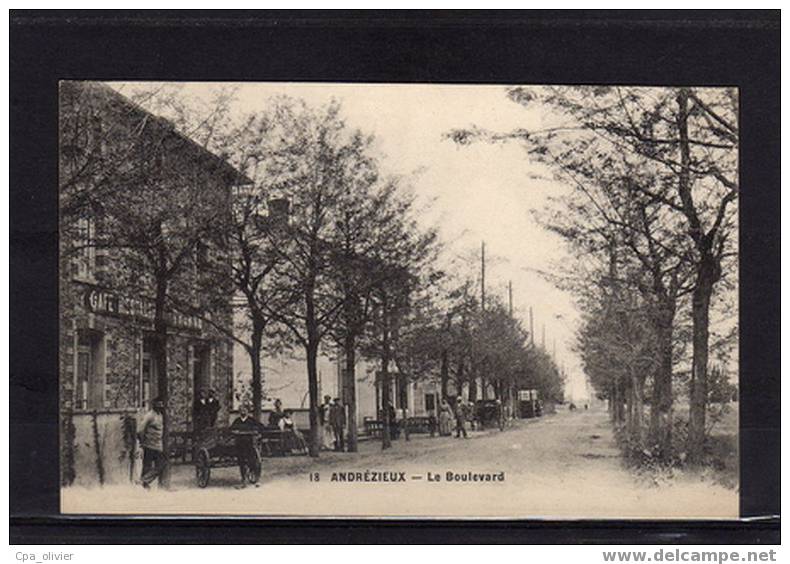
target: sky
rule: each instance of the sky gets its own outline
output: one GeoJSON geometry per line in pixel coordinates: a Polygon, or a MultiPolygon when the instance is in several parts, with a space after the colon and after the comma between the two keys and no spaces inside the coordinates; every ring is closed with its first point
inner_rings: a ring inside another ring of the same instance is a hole
{"type": "MultiPolygon", "coordinates": [[[[556,361],[567,371],[566,396],[581,400],[587,393],[579,359],[572,349],[579,316],[571,295],[556,288],[539,273],[550,272],[570,258],[561,240],[541,227],[532,214],[547,205],[547,197],[560,195],[568,188],[539,176],[542,170],[517,144],[459,146],[443,136],[452,129],[473,126],[498,131],[540,126],[542,117],[538,109],[526,109],[509,100],[502,85],[259,83],[233,84],[236,90],[231,112],[234,117],[265,109],[272,97],[283,94],[304,99],[310,105],[323,105],[334,99],[340,101],[347,125],[375,136],[374,150],[384,172],[409,175],[423,210],[420,221],[439,228],[447,261],[459,257],[477,258],[469,268],[478,269],[481,243],[485,242],[487,262],[486,273],[486,295],[499,294],[507,304],[507,284],[512,281],[514,312],[529,328],[529,309],[533,310],[536,345],[542,342],[544,325],[547,351],[556,351],[556,361]]],[[[182,83],[180,95],[207,102],[223,83],[182,83]]],[[[114,88],[127,93],[139,86],[115,83],[114,88]]]]}

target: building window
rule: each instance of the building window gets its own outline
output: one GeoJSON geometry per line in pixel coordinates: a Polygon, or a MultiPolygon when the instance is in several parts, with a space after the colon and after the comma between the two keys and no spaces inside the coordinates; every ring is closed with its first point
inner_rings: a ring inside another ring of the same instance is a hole
{"type": "Polygon", "coordinates": [[[79,410],[98,409],[103,408],[105,403],[104,392],[105,385],[104,378],[104,353],[103,349],[104,339],[101,333],[91,330],[77,330],[77,348],[75,378],[75,408],[79,410]]]}
{"type": "Polygon", "coordinates": [[[426,392],[425,396],[425,410],[428,412],[434,412],[436,408],[435,403],[435,396],[433,393],[427,394],[426,392]]]}
{"type": "Polygon", "coordinates": [[[95,233],[95,226],[94,221],[89,218],[80,218],[77,223],[77,231],[75,243],[76,249],[74,262],[75,272],[75,276],[81,279],[91,279],[94,273],[96,264],[95,233]]]}

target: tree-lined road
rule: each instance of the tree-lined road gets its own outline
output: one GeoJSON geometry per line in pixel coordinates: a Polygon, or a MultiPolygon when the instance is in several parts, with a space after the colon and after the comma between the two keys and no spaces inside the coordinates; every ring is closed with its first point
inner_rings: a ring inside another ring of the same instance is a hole
{"type": "Polygon", "coordinates": [[[174,476],[173,491],[143,491],[132,486],[111,486],[98,491],[72,487],[63,491],[64,509],[88,512],[207,513],[303,516],[306,507],[313,516],[493,516],[574,518],[581,517],[637,518],[660,517],[735,517],[738,510],[738,492],[691,477],[676,476],[669,484],[637,477],[622,464],[604,409],[571,412],[565,411],[536,420],[521,421],[503,433],[496,430],[475,433],[468,439],[415,437],[410,441],[396,440],[391,450],[381,452],[379,442],[364,442],[358,454],[324,454],[318,461],[305,457],[266,459],[261,486],[237,490],[238,472],[234,467],[214,472],[210,486],[202,491],[194,487],[192,467],[181,467],[174,476]],[[460,475],[504,473],[504,481],[447,482],[447,471],[460,475]],[[379,481],[332,482],[333,471],[365,476],[380,471],[379,481]],[[406,481],[382,481],[385,472],[390,480],[403,476],[406,481]],[[440,481],[428,481],[428,474],[441,477],[440,481]],[[309,479],[317,471],[319,482],[309,479]]]}

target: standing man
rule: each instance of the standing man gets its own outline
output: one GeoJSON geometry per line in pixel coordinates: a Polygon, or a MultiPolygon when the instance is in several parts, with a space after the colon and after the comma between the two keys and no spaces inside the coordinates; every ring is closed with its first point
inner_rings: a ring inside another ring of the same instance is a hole
{"type": "Polygon", "coordinates": [[[138,430],[138,438],[143,449],[143,466],[141,480],[142,486],[147,489],[154,480],[158,479],[161,486],[162,476],[166,462],[162,441],[163,427],[164,401],[158,397],[152,401],[152,409],[146,413],[140,423],[138,430]]]}
{"type": "Polygon", "coordinates": [[[456,403],[456,409],[455,413],[456,423],[456,438],[460,438],[462,432],[465,439],[469,437],[467,435],[466,424],[468,413],[468,408],[462,397],[458,396],[456,403]]]}
{"type": "Polygon", "coordinates": [[[241,475],[241,487],[245,487],[247,480],[257,481],[257,476],[260,472],[260,463],[255,448],[255,432],[259,430],[260,426],[250,415],[250,407],[245,403],[240,406],[239,415],[232,423],[230,429],[235,432],[235,442],[237,457],[241,475]]]}
{"type": "Polygon", "coordinates": [[[215,427],[217,421],[218,413],[220,409],[220,403],[216,397],[215,389],[211,388],[208,391],[206,402],[206,410],[207,414],[206,416],[207,422],[210,427],[215,427]]]}
{"type": "Polygon", "coordinates": [[[391,440],[395,440],[399,437],[399,432],[398,425],[396,419],[397,413],[392,401],[389,401],[386,407],[386,415],[389,419],[389,423],[390,435],[391,440]]]}
{"type": "Polygon", "coordinates": [[[201,388],[198,393],[198,397],[194,403],[193,412],[193,430],[196,436],[200,436],[205,429],[211,426],[211,419],[208,406],[208,390],[201,388]]]}
{"type": "Polygon", "coordinates": [[[345,407],[339,398],[335,398],[330,409],[329,420],[332,429],[334,440],[334,450],[338,452],[345,452],[344,430],[346,423],[346,418],[345,407]]]}

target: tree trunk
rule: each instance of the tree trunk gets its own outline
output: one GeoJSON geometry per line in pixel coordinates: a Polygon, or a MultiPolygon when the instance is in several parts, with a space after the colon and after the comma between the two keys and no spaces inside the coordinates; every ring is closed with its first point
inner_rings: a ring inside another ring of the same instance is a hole
{"type": "Polygon", "coordinates": [[[389,371],[390,356],[389,327],[389,313],[387,309],[386,299],[384,299],[382,309],[382,323],[383,321],[382,336],[381,367],[382,397],[383,415],[382,444],[382,451],[391,447],[391,426],[395,423],[390,420],[391,386],[389,371]]]}
{"type": "Polygon", "coordinates": [[[631,437],[636,440],[639,446],[642,442],[644,414],[644,397],[643,393],[644,381],[642,375],[634,375],[632,378],[630,395],[632,404],[631,411],[631,437]]]}
{"type": "Polygon", "coordinates": [[[382,451],[391,447],[391,437],[390,435],[392,422],[390,419],[390,411],[389,406],[391,401],[390,392],[391,383],[388,371],[389,360],[386,355],[382,355],[381,387],[382,403],[382,420],[383,424],[382,433],[382,451]]]}
{"type": "Polygon", "coordinates": [[[656,331],[658,336],[659,360],[659,365],[653,376],[653,385],[651,405],[650,438],[652,443],[658,447],[657,455],[662,460],[666,460],[671,456],[672,446],[672,417],[673,395],[672,385],[673,371],[673,330],[675,311],[674,303],[663,304],[657,315],[656,331]]]}
{"type": "Polygon", "coordinates": [[[449,369],[448,352],[446,348],[443,348],[441,353],[440,376],[440,400],[447,398],[447,392],[449,376],[449,369]]]}
{"type": "Polygon", "coordinates": [[[626,431],[629,437],[632,437],[634,432],[633,424],[634,420],[634,407],[633,386],[628,385],[625,390],[624,397],[625,395],[626,413],[626,431]]]}
{"type": "Polygon", "coordinates": [[[167,325],[165,309],[165,303],[168,290],[167,280],[159,278],[156,282],[156,288],[154,322],[153,354],[157,377],[157,394],[164,406],[162,420],[163,470],[161,476],[161,483],[166,489],[170,484],[169,437],[170,428],[169,413],[169,384],[167,360],[167,325]]]}
{"type": "Polygon", "coordinates": [[[460,398],[462,397],[464,379],[465,365],[462,357],[458,362],[458,366],[456,376],[456,387],[457,397],[460,398]]]}
{"type": "Polygon", "coordinates": [[[616,425],[621,425],[625,420],[625,404],[624,389],[623,385],[620,381],[616,381],[614,385],[614,395],[613,399],[614,407],[614,420],[616,425]]]}
{"type": "Polygon", "coordinates": [[[309,405],[309,413],[310,435],[308,448],[310,457],[318,457],[320,452],[322,440],[321,432],[321,428],[319,424],[318,378],[317,369],[318,345],[318,340],[312,336],[316,332],[313,330],[308,330],[310,336],[306,348],[307,358],[309,405]]]}
{"type": "MultiPolygon", "coordinates": [[[[449,376],[449,371],[450,367],[449,362],[449,352],[446,343],[442,348],[440,362],[440,385],[441,395],[440,400],[447,398],[447,392],[449,376]]],[[[448,313],[446,317],[446,338],[450,340],[450,333],[452,321],[452,316],[448,313]]]]}
{"type": "Polygon", "coordinates": [[[252,378],[251,386],[252,388],[252,414],[255,421],[260,423],[262,412],[262,386],[263,382],[262,371],[262,362],[261,358],[263,338],[263,328],[254,323],[251,339],[249,353],[251,362],[252,378]]]}
{"type": "Polygon", "coordinates": [[[344,386],[344,401],[348,407],[348,431],[347,444],[348,452],[357,452],[358,448],[358,433],[356,417],[356,382],[355,369],[356,359],[355,354],[356,340],[354,335],[351,331],[347,331],[344,344],[345,368],[343,376],[344,386]]]}
{"type": "Polygon", "coordinates": [[[709,311],[713,286],[716,279],[716,265],[711,261],[703,261],[699,273],[692,300],[693,338],[693,352],[689,415],[689,429],[687,451],[688,461],[693,464],[701,463],[703,457],[707,401],[707,377],[709,326],[709,311]]]}

